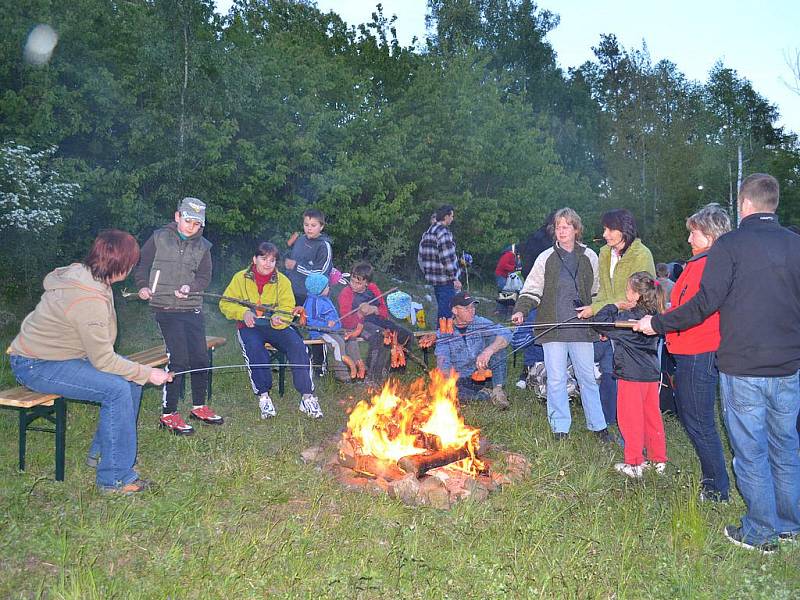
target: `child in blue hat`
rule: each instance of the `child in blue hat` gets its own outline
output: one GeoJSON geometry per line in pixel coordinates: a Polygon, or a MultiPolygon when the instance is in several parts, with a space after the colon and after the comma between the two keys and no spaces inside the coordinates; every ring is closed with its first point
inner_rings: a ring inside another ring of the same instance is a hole
{"type": "MultiPolygon", "coordinates": [[[[307,324],[311,326],[337,330],[342,328],[337,310],[328,296],[330,290],[328,277],[320,273],[313,273],[305,279],[307,295],[304,305],[307,318],[307,324]]],[[[310,339],[321,339],[333,348],[334,356],[333,374],[338,381],[347,382],[364,376],[365,368],[358,369],[357,364],[363,365],[357,340],[344,340],[343,333],[325,332],[310,330],[310,339]]]]}

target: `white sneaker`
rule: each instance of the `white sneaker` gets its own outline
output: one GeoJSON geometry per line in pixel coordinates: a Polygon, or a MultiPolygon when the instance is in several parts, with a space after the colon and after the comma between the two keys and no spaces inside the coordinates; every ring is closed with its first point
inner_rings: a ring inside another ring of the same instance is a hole
{"type": "Polygon", "coordinates": [[[260,419],[267,419],[276,416],[277,413],[272,401],[268,393],[264,393],[259,396],[259,401],[260,419]]]}
{"type": "Polygon", "coordinates": [[[644,465],[643,465],[645,469],[653,469],[657,474],[661,475],[665,473],[667,464],[666,462],[655,462],[645,461],[644,465]]]}
{"type": "Polygon", "coordinates": [[[318,399],[312,394],[304,394],[299,404],[299,410],[314,419],[322,418],[323,414],[318,399]]]}
{"type": "Polygon", "coordinates": [[[625,463],[616,463],[613,468],[618,472],[627,476],[628,477],[636,479],[643,477],[644,465],[632,465],[625,463]]]}
{"type": "Polygon", "coordinates": [[[525,379],[521,379],[516,382],[515,386],[519,389],[524,390],[527,388],[527,383],[525,379]]]}

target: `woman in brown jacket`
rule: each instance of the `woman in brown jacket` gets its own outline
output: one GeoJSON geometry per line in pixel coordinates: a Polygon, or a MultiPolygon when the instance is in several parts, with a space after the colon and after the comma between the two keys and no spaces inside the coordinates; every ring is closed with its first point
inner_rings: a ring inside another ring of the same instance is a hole
{"type": "Polygon", "coordinates": [[[100,418],[89,457],[102,457],[97,464],[96,481],[102,490],[129,494],[142,491],[149,486],[134,469],[137,449],[136,425],[143,384],[162,385],[172,377],[167,372],[127,360],[114,352],[117,324],[111,285],[125,279],[139,258],[139,245],[130,234],[116,229],[100,232],[84,261],[56,269],[45,277],[43,294],[36,308],[24,320],[9,349],[11,368],[18,381],[32,390],[100,404],[100,418]]]}

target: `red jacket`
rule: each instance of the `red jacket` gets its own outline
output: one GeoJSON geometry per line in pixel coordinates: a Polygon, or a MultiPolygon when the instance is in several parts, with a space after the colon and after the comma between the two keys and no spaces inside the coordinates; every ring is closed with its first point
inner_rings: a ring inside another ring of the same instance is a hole
{"type": "MultiPolygon", "coordinates": [[[[714,352],[718,349],[720,341],[719,320],[719,312],[717,311],[699,324],[684,330],[666,334],[666,343],[670,353],[688,355],[709,352],[714,352]]],[[[690,259],[673,287],[670,299],[672,310],[685,303],[699,291],[700,283],[706,263],[707,255],[704,251],[690,259]]]]}
{"type": "MultiPolygon", "coordinates": [[[[360,312],[356,312],[348,316],[344,315],[359,307],[353,306],[354,292],[348,285],[340,293],[338,297],[339,310],[341,317],[341,323],[344,328],[351,329],[355,328],[359,323],[363,322],[363,316],[360,312]]],[[[381,318],[388,319],[388,309],[383,297],[377,299],[378,314],[381,318]]],[[[382,293],[375,283],[369,283],[367,287],[377,298],[382,293]]]]}
{"type": "Polygon", "coordinates": [[[496,266],[495,273],[498,276],[507,278],[510,273],[516,271],[516,255],[510,251],[505,251],[500,257],[496,266]]]}

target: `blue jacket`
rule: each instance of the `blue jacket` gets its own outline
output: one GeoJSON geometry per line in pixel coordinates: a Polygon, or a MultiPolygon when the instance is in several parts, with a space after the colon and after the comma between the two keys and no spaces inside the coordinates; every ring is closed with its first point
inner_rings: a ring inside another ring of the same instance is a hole
{"type": "Polygon", "coordinates": [[[460,377],[469,377],[475,370],[477,356],[499,336],[511,342],[512,333],[508,328],[496,324],[487,318],[476,316],[468,326],[463,335],[456,329],[454,334],[443,334],[437,331],[437,340],[435,351],[438,368],[446,374],[451,368],[457,371],[460,377]]]}
{"type": "MultiPolygon", "coordinates": [[[[307,318],[307,325],[315,327],[322,327],[334,329],[341,329],[341,323],[338,322],[339,316],[337,311],[331,300],[327,296],[313,295],[309,295],[304,303],[304,307],[307,318]],[[331,328],[328,321],[336,321],[335,325],[331,328]]],[[[322,334],[320,332],[311,330],[308,335],[312,339],[316,339],[320,338],[322,334]]]]}

